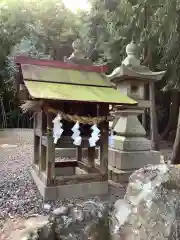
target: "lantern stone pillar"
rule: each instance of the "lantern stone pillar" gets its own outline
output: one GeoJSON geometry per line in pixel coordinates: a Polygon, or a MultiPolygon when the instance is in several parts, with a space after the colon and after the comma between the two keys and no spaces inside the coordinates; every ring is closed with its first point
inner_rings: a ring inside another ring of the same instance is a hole
{"type": "Polygon", "coordinates": [[[143,111],[139,109],[135,109],[131,108],[133,109],[119,110],[115,112],[115,117],[117,122],[113,130],[117,134],[112,136],[111,137],[111,141],[109,147],[109,156],[110,180],[117,182],[127,182],[130,175],[136,170],[148,164],[160,164],[160,152],[151,150],[151,140],[146,139],[146,132],[144,128],[141,124],[137,117],[138,115],[143,113],[143,111]]]}
{"type": "MultiPolygon", "coordinates": [[[[127,106],[126,110],[120,106],[116,106],[115,117],[112,127],[116,135],[111,136],[111,140],[109,143],[109,172],[111,180],[117,182],[126,182],[133,171],[142,167],[148,164],[160,164],[160,152],[154,150],[154,140],[156,132],[153,127],[151,134],[154,138],[149,141],[146,137],[146,131],[138,119],[138,115],[142,115],[146,108],[150,108],[151,110],[155,111],[154,101],[152,99],[152,95],[150,99],[145,99],[145,87],[148,83],[150,85],[156,81],[161,79],[164,75],[166,71],[158,72],[152,72],[147,67],[140,65],[140,61],[137,56],[138,54],[138,48],[135,43],[131,43],[126,47],[127,57],[122,63],[120,67],[116,68],[109,76],[110,81],[118,88],[120,92],[134,99],[138,102],[138,106],[131,107],[127,106]]],[[[153,126],[155,125],[155,121],[150,124],[153,126]]],[[[153,122],[154,119],[150,118],[153,122]]],[[[155,112],[150,115],[152,116],[155,112]]]]}

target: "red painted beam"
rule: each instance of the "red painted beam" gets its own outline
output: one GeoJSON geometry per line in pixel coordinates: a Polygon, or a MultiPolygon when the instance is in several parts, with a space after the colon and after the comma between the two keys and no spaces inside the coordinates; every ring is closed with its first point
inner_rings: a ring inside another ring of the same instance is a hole
{"type": "Polygon", "coordinates": [[[104,73],[108,71],[108,67],[107,65],[95,66],[96,65],[88,66],[84,66],[75,64],[71,64],[55,60],[49,60],[39,59],[31,58],[23,56],[18,56],[16,57],[15,58],[15,63],[18,64],[28,64],[33,65],[44,66],[58,68],[65,69],[69,69],[83,71],[93,72],[104,73]]]}

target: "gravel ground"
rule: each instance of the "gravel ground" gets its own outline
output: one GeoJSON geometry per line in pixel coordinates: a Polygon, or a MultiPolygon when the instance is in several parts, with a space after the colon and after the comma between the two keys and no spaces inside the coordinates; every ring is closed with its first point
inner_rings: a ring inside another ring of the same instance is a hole
{"type": "MultiPolygon", "coordinates": [[[[28,168],[31,164],[32,160],[32,150],[33,134],[32,130],[24,129],[11,129],[13,130],[0,131],[0,228],[1,230],[6,222],[6,229],[10,220],[15,226],[17,220],[22,217],[25,218],[32,216],[36,214],[47,214],[48,210],[44,209],[44,205],[43,200],[38,191],[28,172],[28,168]]],[[[117,187],[109,186],[109,200],[112,202],[119,198],[122,198],[125,192],[124,187],[117,187]]],[[[60,206],[62,202],[57,200],[56,202],[49,202],[52,208],[60,206]]],[[[66,201],[71,202],[79,202],[84,199],[66,199],[66,201]]],[[[0,231],[0,239],[8,239],[3,237],[0,231]]],[[[168,154],[172,153],[170,148],[170,150],[168,150],[168,154]]]]}
{"type": "Polygon", "coordinates": [[[1,224],[9,218],[20,216],[27,217],[34,214],[39,213],[41,214],[42,212],[43,201],[32,180],[28,172],[28,167],[30,166],[32,157],[32,135],[30,131],[28,135],[25,131],[19,131],[17,135],[14,131],[8,131],[5,135],[0,132],[1,136],[0,145],[0,220],[1,224]],[[6,145],[8,140],[10,146],[6,145]]]}
{"type": "MultiPolygon", "coordinates": [[[[9,219],[13,219],[21,217],[26,218],[30,216],[34,216],[36,214],[47,214],[48,210],[44,209],[44,205],[43,200],[38,191],[28,172],[28,168],[31,164],[32,158],[32,145],[33,137],[32,130],[20,130],[17,129],[15,130],[0,131],[0,228],[2,228],[5,222],[9,219]]],[[[124,188],[117,190],[113,186],[109,187],[110,193],[108,197],[110,197],[110,201],[114,202],[117,198],[121,197],[124,193],[124,188]]],[[[60,206],[62,202],[57,200],[56,202],[49,202],[52,208],[60,206]]],[[[84,199],[66,199],[65,202],[79,202],[84,199]]]]}

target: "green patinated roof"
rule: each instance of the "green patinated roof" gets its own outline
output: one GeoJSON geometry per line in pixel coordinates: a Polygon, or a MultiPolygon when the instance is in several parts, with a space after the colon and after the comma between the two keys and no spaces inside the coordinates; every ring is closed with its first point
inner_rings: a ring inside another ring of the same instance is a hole
{"type": "Polygon", "coordinates": [[[85,85],[104,86],[112,86],[105,75],[99,73],[93,72],[82,71],[70,69],[53,68],[53,67],[42,66],[26,64],[22,64],[21,67],[24,80],[29,79],[38,81],[51,82],[60,83],[81,84],[85,85]]]}
{"type": "Polygon", "coordinates": [[[70,101],[93,102],[105,103],[118,104],[137,104],[137,102],[124,95],[121,95],[120,91],[114,89],[108,78],[104,73],[100,73],[93,71],[78,70],[71,68],[63,68],[62,64],[58,67],[37,64],[33,64],[31,60],[31,63],[21,63],[21,68],[23,79],[31,97],[38,99],[44,99],[59,100],[70,101]]]}
{"type": "Polygon", "coordinates": [[[31,81],[29,80],[24,82],[28,90],[31,97],[38,99],[64,100],[69,101],[95,102],[107,103],[114,104],[136,104],[137,102],[124,95],[123,95],[118,91],[120,90],[116,90],[111,87],[98,87],[92,86],[74,85],[70,84],[52,83],[45,82],[31,81]]]}

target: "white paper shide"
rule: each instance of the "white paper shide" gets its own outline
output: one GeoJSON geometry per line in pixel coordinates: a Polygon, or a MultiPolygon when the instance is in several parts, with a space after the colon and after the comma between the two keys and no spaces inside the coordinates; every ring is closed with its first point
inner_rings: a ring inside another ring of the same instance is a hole
{"type": "Polygon", "coordinates": [[[95,147],[96,146],[96,142],[100,139],[100,131],[96,124],[95,124],[90,128],[93,130],[91,134],[91,138],[90,136],[89,141],[90,147],[95,147]]]}
{"type": "Polygon", "coordinates": [[[63,125],[61,122],[62,118],[60,114],[57,114],[57,115],[53,121],[52,120],[53,124],[53,132],[54,144],[58,144],[57,143],[61,136],[63,132],[64,131],[62,127],[63,125]]]}
{"type": "Polygon", "coordinates": [[[77,146],[80,146],[82,141],[82,137],[80,135],[80,130],[79,132],[80,125],[79,127],[79,122],[77,121],[76,123],[71,130],[72,130],[73,133],[72,138],[74,140],[73,144],[77,146]]]}

